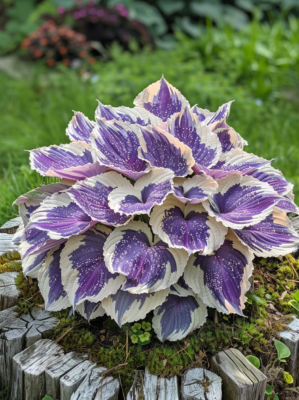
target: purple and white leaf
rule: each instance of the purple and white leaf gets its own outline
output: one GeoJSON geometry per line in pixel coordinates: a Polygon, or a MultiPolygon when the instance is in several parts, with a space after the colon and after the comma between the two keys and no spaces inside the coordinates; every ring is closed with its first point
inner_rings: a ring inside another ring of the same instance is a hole
{"type": "Polygon", "coordinates": [[[192,169],[194,162],[191,149],[172,135],[161,128],[148,126],[147,128],[143,127],[140,127],[139,139],[140,145],[138,152],[139,158],[149,163],[151,167],[166,168],[174,172],[175,176],[182,177],[193,173],[192,169]]]}
{"type": "Polygon", "coordinates": [[[126,224],[131,218],[132,216],[122,215],[109,207],[108,196],[114,189],[120,186],[125,186],[130,184],[128,180],[119,174],[113,171],[111,171],[85,180],[81,182],[77,182],[72,188],[68,190],[68,194],[75,204],[93,220],[108,225],[118,226],[126,224]]]}
{"type": "Polygon", "coordinates": [[[221,145],[217,136],[211,132],[210,128],[204,124],[200,123],[196,115],[192,113],[190,109],[187,107],[180,112],[173,115],[167,123],[167,131],[181,142],[190,148],[191,148],[193,157],[196,163],[208,168],[214,165],[218,162],[221,151],[221,145]]]}
{"type": "Polygon", "coordinates": [[[272,212],[276,202],[278,201],[279,197],[272,187],[268,183],[259,181],[253,177],[247,176],[230,175],[219,180],[216,192],[211,195],[208,200],[202,203],[205,208],[210,215],[215,217],[217,221],[230,228],[241,229],[246,226],[255,225],[264,219],[272,212]]]}
{"type": "Polygon", "coordinates": [[[190,257],[184,275],[186,282],[192,289],[203,301],[207,306],[215,308],[220,312],[227,314],[232,313],[243,315],[242,311],[245,307],[245,303],[247,299],[245,295],[250,286],[248,279],[252,275],[253,265],[252,261],[254,257],[252,252],[240,242],[238,238],[230,231],[227,236],[222,246],[212,255],[204,256],[196,253],[190,257]]]}
{"type": "Polygon", "coordinates": [[[172,249],[160,241],[152,242],[152,234],[147,224],[140,221],[131,221],[127,226],[116,228],[109,236],[104,246],[105,263],[111,273],[119,273],[127,277],[122,289],[136,294],[156,292],[168,288],[173,284],[177,282],[180,276],[182,275],[188,259],[188,253],[182,249],[172,249]]]}
{"type": "Polygon", "coordinates": [[[22,267],[23,273],[25,276],[29,276],[32,278],[36,278],[38,277],[38,273],[40,269],[43,265],[48,252],[49,251],[45,251],[45,252],[39,254],[35,254],[29,255],[23,258],[22,261],[22,267]]]}
{"type": "Polygon", "coordinates": [[[169,294],[165,302],[154,311],[153,328],[159,339],[163,342],[167,340],[172,341],[180,340],[186,337],[189,333],[202,326],[206,322],[207,314],[207,310],[201,299],[197,296],[180,297],[173,294],[169,294]]]}
{"type": "Polygon", "coordinates": [[[281,196],[280,200],[276,203],[276,207],[283,211],[287,212],[291,212],[297,214],[299,214],[299,209],[292,199],[286,195],[285,196],[281,196]]]}
{"type": "Polygon", "coordinates": [[[298,234],[294,229],[285,212],[275,208],[271,214],[262,221],[252,226],[246,227],[240,230],[234,229],[234,232],[243,244],[249,247],[251,251],[253,251],[256,256],[261,257],[274,257],[283,256],[297,250],[299,246],[299,238],[298,234]]]}
{"type": "Polygon", "coordinates": [[[135,180],[149,171],[148,163],[138,157],[138,150],[140,143],[138,138],[139,134],[139,125],[129,124],[131,123],[113,120],[107,121],[104,119],[99,119],[90,137],[91,144],[96,151],[98,162],[135,180]]]}
{"type": "Polygon", "coordinates": [[[71,302],[73,306],[77,305],[87,300],[94,303],[100,302],[106,297],[115,293],[125,281],[125,277],[118,274],[114,274],[110,273],[106,266],[104,261],[103,248],[105,242],[112,230],[102,226],[95,226],[82,235],[77,235],[72,237],[67,241],[61,254],[62,276],[62,282],[71,302]]]}
{"type": "Polygon", "coordinates": [[[211,194],[214,193],[218,186],[217,182],[209,176],[203,175],[196,175],[190,178],[174,178],[174,196],[184,203],[190,202],[190,204],[197,204],[202,202],[208,199],[211,194]]]}
{"type": "Polygon", "coordinates": [[[110,208],[119,213],[131,216],[131,215],[142,214],[149,214],[153,206],[162,204],[167,195],[173,191],[173,186],[172,184],[174,175],[173,172],[167,169],[156,168],[140,178],[135,182],[134,186],[126,180],[125,184],[114,189],[108,196],[109,204],[110,208]]]}
{"type": "Polygon", "coordinates": [[[63,244],[51,250],[47,256],[44,264],[40,269],[38,273],[38,277],[39,287],[41,293],[45,301],[45,309],[49,311],[59,311],[70,306],[71,306],[68,295],[64,289],[61,278],[60,256],[63,248],[63,244]]]}
{"type": "Polygon", "coordinates": [[[79,234],[84,232],[96,223],[79,205],[72,200],[68,193],[65,192],[61,193],[55,193],[50,197],[46,198],[38,209],[31,214],[30,222],[26,228],[26,232],[29,229],[37,229],[49,235],[49,238],[56,240],[69,238],[70,236],[79,234]]]}
{"type": "Polygon", "coordinates": [[[30,151],[30,159],[31,167],[44,176],[63,178],[71,180],[82,180],[89,177],[103,173],[107,168],[99,163],[96,158],[96,152],[91,149],[89,145],[83,142],[73,142],[69,144],[63,144],[59,146],[53,145],[49,147],[43,147],[30,151]]]}
{"type": "Polygon", "coordinates": [[[109,316],[116,321],[119,326],[136,321],[140,320],[145,318],[148,313],[163,303],[169,293],[169,289],[166,289],[150,294],[145,293],[141,294],[135,294],[125,291],[120,290],[114,295],[112,295],[103,300],[101,304],[109,316]]]}
{"type": "Polygon", "coordinates": [[[101,317],[105,315],[105,311],[100,302],[94,303],[87,300],[83,302],[76,306],[76,311],[80,313],[87,321],[89,321],[98,317],[101,317]]]}
{"type": "Polygon", "coordinates": [[[170,287],[170,294],[173,294],[177,296],[186,297],[192,295],[194,296],[195,294],[191,288],[187,284],[184,278],[184,275],[179,278],[179,280],[175,284],[170,287]]]}
{"type": "Polygon", "coordinates": [[[95,121],[91,121],[81,112],[75,112],[74,110],[74,115],[71,120],[66,130],[66,135],[69,136],[70,140],[73,141],[81,141],[89,144],[90,140],[90,136],[93,129],[95,125],[95,121]]]}
{"type": "Polygon", "coordinates": [[[170,84],[162,77],[160,80],[150,85],[145,89],[135,98],[134,103],[137,107],[141,107],[145,109],[156,116],[162,119],[162,121],[166,121],[175,113],[179,112],[188,105],[189,108],[189,103],[181,93],[174,87],[170,84]]]}
{"type": "Polygon", "coordinates": [[[142,107],[138,107],[130,108],[123,106],[117,107],[113,107],[109,105],[104,105],[98,100],[98,106],[96,110],[95,115],[96,119],[101,119],[105,118],[107,120],[116,120],[124,122],[127,122],[131,124],[137,124],[143,126],[152,125],[156,126],[161,124],[163,122],[162,119],[153,114],[142,107]]]}
{"type": "Polygon", "coordinates": [[[223,224],[219,223],[205,211],[201,204],[197,204],[193,205],[189,204],[185,205],[173,196],[169,195],[162,206],[155,206],[151,214],[150,221],[154,234],[156,234],[171,247],[184,249],[191,253],[198,251],[202,254],[209,254],[218,249],[223,242],[228,229],[223,224]]]}
{"type": "Polygon", "coordinates": [[[249,175],[263,182],[267,182],[278,194],[282,196],[286,195],[293,190],[293,185],[289,182],[287,182],[280,171],[275,169],[271,166],[266,166],[258,169],[256,169],[251,172],[246,173],[246,175],[249,175]]]}

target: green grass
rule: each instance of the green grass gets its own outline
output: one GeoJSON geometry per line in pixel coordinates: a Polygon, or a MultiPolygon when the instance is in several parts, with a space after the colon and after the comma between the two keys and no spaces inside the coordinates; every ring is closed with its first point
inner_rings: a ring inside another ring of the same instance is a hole
{"type": "Polygon", "coordinates": [[[133,99],[144,87],[160,78],[162,74],[188,98],[189,102],[214,111],[223,103],[235,99],[228,122],[250,143],[246,150],[266,158],[274,160],[272,165],[282,171],[286,178],[295,185],[295,193],[299,196],[299,134],[298,91],[295,84],[299,75],[299,52],[294,43],[299,37],[296,20],[292,20],[291,27],[283,27],[279,24],[269,27],[252,24],[243,32],[235,34],[230,30],[208,30],[195,42],[181,36],[175,49],[168,51],[159,50],[152,52],[147,50],[137,53],[124,52],[115,45],[111,50],[112,60],[107,63],[95,63],[95,72],[97,80],[84,82],[76,72],[64,69],[57,71],[46,71],[37,65],[32,67],[23,80],[14,79],[4,73],[0,72],[0,107],[1,111],[0,140],[0,223],[13,216],[16,210],[11,207],[13,200],[22,193],[42,183],[42,178],[28,169],[28,149],[69,142],[64,130],[72,116],[72,110],[82,110],[89,118],[93,118],[97,104],[95,100],[100,99],[104,104],[133,106],[133,99]],[[269,52],[265,52],[266,40],[269,36],[269,52]],[[283,56],[285,60],[283,66],[279,66],[279,58],[283,56]]]}

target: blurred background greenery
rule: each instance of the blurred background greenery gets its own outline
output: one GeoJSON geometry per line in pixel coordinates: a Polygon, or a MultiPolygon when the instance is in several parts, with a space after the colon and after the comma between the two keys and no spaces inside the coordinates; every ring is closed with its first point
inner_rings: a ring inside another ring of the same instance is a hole
{"type": "Polygon", "coordinates": [[[299,191],[299,0],[212,0],[206,1],[192,0],[109,0],[95,1],[73,0],[2,0],[0,7],[0,130],[0,224],[15,215],[17,210],[11,206],[14,199],[22,193],[41,184],[46,180],[30,170],[27,150],[52,144],[68,143],[64,130],[72,116],[72,110],[84,112],[89,118],[93,118],[97,99],[106,104],[132,106],[133,99],[144,87],[160,78],[162,74],[187,97],[191,104],[214,111],[225,102],[235,99],[228,122],[250,143],[245,150],[273,160],[273,166],[281,170],[287,179],[294,184],[298,205],[299,191]]]}

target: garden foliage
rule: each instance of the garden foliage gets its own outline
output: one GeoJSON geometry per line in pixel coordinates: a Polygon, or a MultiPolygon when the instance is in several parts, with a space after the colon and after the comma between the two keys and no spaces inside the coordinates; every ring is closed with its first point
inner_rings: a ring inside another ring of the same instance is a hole
{"type": "Polygon", "coordinates": [[[15,235],[15,241],[19,241],[24,274],[38,279],[47,310],[56,311],[71,306],[89,320],[106,313],[120,325],[145,318],[150,311],[154,311],[153,328],[160,340],[179,340],[205,323],[207,315],[206,305],[224,313],[235,313],[243,315],[254,255],[265,257],[285,255],[295,250],[299,244],[299,237],[288,220],[287,212],[298,212],[293,200],[292,186],[268,160],[242,150],[247,143],[227,122],[232,102],[225,103],[215,112],[190,105],[186,98],[163,78],[149,86],[135,98],[135,108],[106,106],[99,102],[93,122],[77,111],[65,131],[72,142],[58,146],[43,147],[30,151],[31,167],[44,176],[60,178],[61,182],[43,186],[21,196],[16,200],[23,223],[15,235]]]}

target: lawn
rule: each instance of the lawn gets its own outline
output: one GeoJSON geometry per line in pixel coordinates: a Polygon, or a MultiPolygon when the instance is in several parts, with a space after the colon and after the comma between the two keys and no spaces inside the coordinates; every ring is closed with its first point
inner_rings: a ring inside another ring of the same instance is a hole
{"type": "MultiPolygon", "coordinates": [[[[252,71],[251,65],[256,56],[255,50],[248,61],[248,71],[236,61],[236,71],[230,66],[225,74],[224,55],[216,45],[218,39],[210,34],[209,39],[213,46],[209,49],[201,44],[208,38],[203,36],[198,42],[180,38],[176,48],[168,51],[123,52],[115,45],[111,50],[112,59],[108,62],[99,62],[95,65],[92,78],[84,82],[76,71],[64,69],[47,71],[39,65],[32,65],[21,80],[14,78],[4,72],[0,72],[0,85],[2,89],[0,95],[1,122],[0,161],[1,172],[0,185],[0,224],[15,215],[17,210],[11,206],[14,199],[22,193],[45,181],[29,168],[28,155],[26,151],[37,147],[69,142],[64,130],[72,116],[72,110],[84,112],[89,118],[93,118],[97,98],[105,104],[133,106],[132,100],[145,86],[159,79],[163,73],[165,78],[182,92],[190,103],[215,111],[222,103],[235,99],[228,122],[248,141],[249,145],[245,150],[269,159],[273,159],[273,166],[281,170],[287,179],[295,185],[294,193],[299,196],[299,137],[298,132],[299,120],[297,91],[294,83],[298,74],[297,52],[284,70],[285,77],[296,76],[293,80],[280,79],[282,69],[276,70],[270,62],[264,63],[267,55],[256,57],[256,72],[252,71]],[[267,92],[258,89],[264,79],[267,84],[267,92]],[[211,54],[215,49],[215,57],[211,59],[211,54]],[[219,61],[219,72],[215,66],[219,61]],[[271,82],[273,90],[268,89],[271,82]]],[[[244,57],[244,49],[231,43],[231,64],[239,57],[244,57]]],[[[274,54],[285,45],[288,37],[281,37],[279,42],[274,40],[274,54]]],[[[223,32],[223,40],[229,58],[229,32],[223,32]]],[[[264,40],[268,33],[254,35],[264,40]]],[[[246,35],[239,34],[239,39],[246,40],[246,35]]],[[[260,52],[261,47],[250,44],[260,52]]]]}

